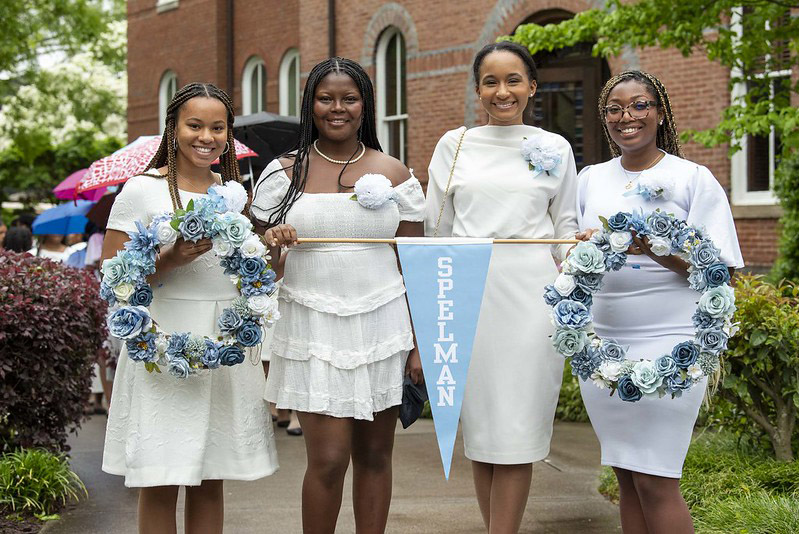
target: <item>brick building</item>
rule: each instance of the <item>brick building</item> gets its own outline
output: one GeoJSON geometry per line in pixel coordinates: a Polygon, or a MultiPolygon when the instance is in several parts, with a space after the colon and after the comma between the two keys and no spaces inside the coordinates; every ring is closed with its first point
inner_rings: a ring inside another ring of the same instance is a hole
{"type": "MultiPolygon", "coordinates": [[[[556,22],[602,3],[595,0],[463,0],[456,2],[350,0],[128,0],[128,136],[157,133],[165,105],[177,87],[192,81],[210,81],[232,93],[239,115],[262,111],[297,115],[302,84],[312,66],[332,53],[358,60],[374,78],[378,96],[379,127],[383,149],[400,158],[424,181],[430,156],[441,133],[463,124],[478,125],[487,120],[477,102],[470,72],[472,57],[481,46],[513,31],[523,22],[556,22]]],[[[730,98],[728,71],[699,54],[685,59],[678,52],[655,49],[629,50],[609,61],[590,57],[590,45],[539,55],[539,91],[525,119],[563,135],[572,142],[579,167],[608,157],[596,111],[596,100],[602,84],[613,73],[628,68],[639,68],[657,75],[668,88],[680,130],[713,127],[730,98]]],[[[707,149],[694,145],[684,147],[688,158],[708,166],[729,194],[746,263],[754,269],[768,267],[775,259],[780,209],[772,192],[775,139],[747,139],[747,148],[730,159],[726,147],[707,149]]],[[[791,72],[769,74],[790,77],[791,72]]]]}

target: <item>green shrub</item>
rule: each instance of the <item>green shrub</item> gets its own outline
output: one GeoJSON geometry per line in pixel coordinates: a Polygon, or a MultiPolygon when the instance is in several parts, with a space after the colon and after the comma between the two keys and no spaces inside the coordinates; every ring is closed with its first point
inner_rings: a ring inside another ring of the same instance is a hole
{"type": "Polygon", "coordinates": [[[778,257],[771,276],[776,280],[787,279],[799,282],[799,233],[799,151],[790,152],[787,148],[782,155],[781,161],[776,170],[774,184],[774,190],[779,199],[783,214],[779,221],[781,232],[778,257]]]}
{"type": "Polygon", "coordinates": [[[582,400],[578,378],[577,376],[572,375],[570,366],[566,364],[563,374],[563,379],[556,411],[555,418],[560,421],[583,422],[588,422],[589,418],[582,400]]]}
{"type": "Polygon", "coordinates": [[[71,500],[78,500],[81,495],[87,495],[83,482],[70,468],[65,456],[52,453],[42,449],[24,449],[5,454],[0,459],[0,508],[5,512],[29,514],[39,517],[50,515],[71,500]]]}
{"type": "Polygon", "coordinates": [[[799,503],[796,498],[784,496],[775,496],[763,491],[757,491],[751,495],[735,499],[715,500],[694,511],[694,521],[697,534],[730,534],[734,533],[753,534],[781,534],[796,533],[799,529],[799,503]]]}

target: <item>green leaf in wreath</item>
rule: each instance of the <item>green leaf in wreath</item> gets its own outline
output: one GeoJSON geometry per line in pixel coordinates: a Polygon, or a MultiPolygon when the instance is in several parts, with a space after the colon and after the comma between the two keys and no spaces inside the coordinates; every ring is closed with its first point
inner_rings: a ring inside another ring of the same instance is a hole
{"type": "Polygon", "coordinates": [[[187,205],[186,209],[187,213],[189,211],[193,211],[194,209],[194,199],[191,199],[187,205]]]}
{"type": "Polygon", "coordinates": [[[186,210],[180,208],[175,211],[175,216],[178,218],[180,218],[186,215],[186,210]]]}
{"type": "Polygon", "coordinates": [[[149,372],[147,373],[152,373],[156,364],[152,362],[145,362],[145,369],[149,372]]]}
{"type": "Polygon", "coordinates": [[[355,201],[357,201],[357,194],[353,194],[350,198],[350,200],[355,201]]]}
{"type": "Polygon", "coordinates": [[[603,226],[603,227],[606,231],[610,231],[610,229],[607,218],[603,217],[604,216],[599,216],[599,220],[602,222],[603,226]]]}
{"type": "Polygon", "coordinates": [[[178,231],[179,229],[180,221],[176,219],[175,219],[170,222],[170,226],[175,230],[178,231]]]}

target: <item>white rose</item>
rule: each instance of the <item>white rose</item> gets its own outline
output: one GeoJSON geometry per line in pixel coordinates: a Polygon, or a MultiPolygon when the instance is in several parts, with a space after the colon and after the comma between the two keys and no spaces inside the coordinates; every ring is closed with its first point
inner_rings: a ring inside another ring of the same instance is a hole
{"type": "Polygon", "coordinates": [[[258,236],[254,234],[245,239],[240,248],[240,252],[243,257],[251,258],[260,257],[267,251],[265,247],[258,236]]]}
{"type": "Polygon", "coordinates": [[[259,316],[263,316],[270,310],[271,306],[272,300],[269,296],[265,295],[256,295],[248,298],[247,301],[248,308],[252,311],[254,315],[259,316]]]}
{"type": "Polygon", "coordinates": [[[599,366],[598,371],[602,377],[604,379],[608,381],[617,381],[621,373],[622,367],[622,363],[615,361],[606,361],[599,366]]]}
{"type": "Polygon", "coordinates": [[[671,242],[669,239],[662,237],[649,237],[649,246],[653,253],[659,256],[665,256],[670,255],[671,251],[671,242]]]}
{"type": "Polygon", "coordinates": [[[614,252],[619,253],[626,252],[632,242],[632,234],[629,232],[624,232],[614,231],[609,236],[609,241],[611,248],[614,252]]]}
{"type": "Polygon", "coordinates": [[[576,283],[573,276],[569,274],[561,273],[556,279],[553,285],[555,289],[561,296],[565,297],[569,296],[576,287],[576,283]]]}
{"type": "Polygon", "coordinates": [[[156,231],[157,237],[159,242],[161,246],[169,246],[175,243],[178,236],[178,232],[171,226],[170,221],[164,221],[159,224],[156,231]]]}
{"type": "Polygon", "coordinates": [[[129,299],[132,295],[135,289],[133,285],[126,282],[124,282],[114,287],[114,293],[117,300],[123,302],[127,303],[129,299]]]}
{"type": "Polygon", "coordinates": [[[232,244],[224,239],[218,235],[212,239],[212,249],[216,255],[221,257],[228,256],[233,252],[234,248],[232,244]]]}
{"type": "Polygon", "coordinates": [[[703,372],[701,368],[698,364],[694,363],[687,368],[687,375],[694,380],[698,380],[703,376],[703,372]]]}

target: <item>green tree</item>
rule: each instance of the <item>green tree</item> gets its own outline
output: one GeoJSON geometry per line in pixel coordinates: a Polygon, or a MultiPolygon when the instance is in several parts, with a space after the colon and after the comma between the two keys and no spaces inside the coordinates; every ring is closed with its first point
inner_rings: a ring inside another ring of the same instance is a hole
{"type": "Polygon", "coordinates": [[[731,70],[731,87],[742,82],[747,88],[746,93],[732,99],[715,128],[699,132],[687,132],[686,137],[708,146],[728,143],[732,153],[740,149],[738,141],[746,135],[767,136],[772,128],[780,140],[781,154],[775,190],[783,203],[784,215],[781,221],[783,232],[777,273],[785,278],[799,279],[799,243],[795,233],[799,223],[799,200],[796,196],[799,188],[799,109],[789,104],[799,96],[799,81],[784,78],[776,88],[773,80],[762,75],[764,71],[796,70],[799,63],[799,17],[790,15],[799,8],[799,2],[786,0],[641,0],[633,2],[608,0],[603,8],[585,11],[559,24],[543,26],[532,24],[522,26],[509,38],[528,47],[532,53],[571,46],[583,42],[594,42],[593,54],[606,57],[620,54],[626,46],[674,48],[686,56],[699,52],[731,70]]]}

